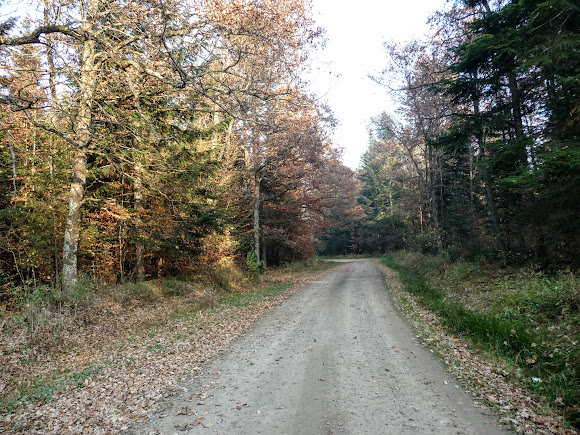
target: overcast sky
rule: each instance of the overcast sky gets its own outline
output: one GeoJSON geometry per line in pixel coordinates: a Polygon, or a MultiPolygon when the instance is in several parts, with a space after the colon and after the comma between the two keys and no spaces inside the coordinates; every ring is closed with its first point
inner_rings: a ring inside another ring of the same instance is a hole
{"type": "Polygon", "coordinates": [[[446,0],[358,0],[354,1],[320,0],[312,0],[314,8],[314,16],[319,26],[326,28],[328,41],[325,49],[315,54],[315,67],[311,78],[313,91],[328,103],[340,123],[334,137],[335,144],[344,148],[344,163],[353,169],[358,168],[360,157],[366,149],[368,141],[367,125],[371,117],[377,115],[385,110],[392,111],[394,107],[384,89],[370,80],[367,76],[382,70],[386,64],[386,58],[383,46],[383,41],[403,42],[425,34],[428,30],[427,19],[434,11],[443,9],[446,0]]]}

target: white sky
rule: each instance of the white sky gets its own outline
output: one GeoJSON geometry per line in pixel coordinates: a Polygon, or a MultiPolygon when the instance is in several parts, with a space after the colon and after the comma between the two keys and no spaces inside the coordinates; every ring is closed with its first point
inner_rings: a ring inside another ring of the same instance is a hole
{"type": "Polygon", "coordinates": [[[352,169],[358,168],[360,158],[368,146],[367,125],[371,117],[379,114],[384,110],[392,112],[395,106],[390,100],[384,89],[367,78],[368,74],[379,73],[386,66],[386,57],[382,41],[402,42],[424,35],[428,30],[427,19],[434,11],[443,9],[446,0],[312,0],[317,25],[326,28],[327,46],[315,55],[311,89],[327,103],[340,123],[334,135],[334,145],[344,148],[344,163],[352,169]]]}

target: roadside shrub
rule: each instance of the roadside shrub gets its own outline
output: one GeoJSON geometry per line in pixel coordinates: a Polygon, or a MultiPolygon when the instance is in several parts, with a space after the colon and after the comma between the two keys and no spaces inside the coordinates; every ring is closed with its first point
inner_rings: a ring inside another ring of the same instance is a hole
{"type": "Polygon", "coordinates": [[[95,302],[95,281],[81,279],[76,285],[69,289],[57,289],[46,286],[39,286],[31,288],[19,288],[13,289],[11,297],[14,302],[16,313],[6,317],[7,325],[12,329],[20,329],[15,325],[21,325],[27,333],[29,342],[49,346],[59,341],[59,334],[64,326],[77,322],[86,322],[88,314],[95,302]],[[53,339],[45,340],[46,334],[53,334],[53,339]]]}
{"type": "Polygon", "coordinates": [[[138,303],[151,303],[161,299],[162,295],[160,289],[156,287],[155,283],[150,281],[144,282],[129,282],[112,286],[107,286],[110,299],[123,306],[132,306],[138,303]]]}
{"type": "Polygon", "coordinates": [[[253,280],[257,280],[262,273],[264,269],[262,261],[258,261],[256,254],[253,252],[248,252],[246,259],[246,267],[249,277],[253,280]]]}
{"type": "Polygon", "coordinates": [[[245,278],[242,270],[235,262],[232,258],[230,258],[217,264],[213,267],[209,267],[202,272],[206,277],[208,282],[219,289],[228,290],[240,288],[244,283],[245,278]]]}

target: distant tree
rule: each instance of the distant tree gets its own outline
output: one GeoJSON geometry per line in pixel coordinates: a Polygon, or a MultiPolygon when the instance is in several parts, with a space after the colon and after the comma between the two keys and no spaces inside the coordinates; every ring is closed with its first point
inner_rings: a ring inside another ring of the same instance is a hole
{"type": "MultiPolygon", "coordinates": [[[[405,240],[408,236],[405,232],[414,230],[412,223],[416,216],[420,216],[423,205],[419,197],[412,203],[402,202],[412,195],[412,191],[406,191],[409,187],[408,181],[416,171],[409,160],[406,150],[397,140],[397,131],[398,127],[388,114],[384,113],[372,119],[369,129],[369,147],[361,160],[361,167],[358,174],[358,178],[362,184],[359,201],[367,217],[366,224],[364,228],[362,242],[363,249],[367,252],[384,252],[411,247],[405,240]]],[[[414,238],[420,237],[420,233],[423,228],[419,224],[419,234],[414,234],[414,238]]]]}
{"type": "Polygon", "coordinates": [[[393,129],[394,138],[407,154],[407,158],[415,170],[416,191],[420,194],[420,203],[426,207],[420,210],[421,229],[424,220],[428,215],[428,226],[433,235],[437,252],[442,253],[446,244],[442,218],[443,205],[442,200],[444,189],[442,182],[442,158],[440,150],[434,145],[434,139],[445,131],[453,106],[450,98],[442,94],[434,93],[432,87],[446,75],[446,68],[449,57],[439,44],[413,42],[405,45],[385,45],[388,56],[388,66],[376,80],[385,85],[390,92],[398,96],[404,121],[399,129],[393,129]]]}
{"type": "Polygon", "coordinates": [[[321,214],[324,219],[319,230],[317,252],[322,255],[344,255],[354,253],[361,253],[363,248],[361,238],[366,218],[363,209],[357,201],[360,189],[360,185],[355,172],[343,165],[340,161],[340,154],[334,152],[329,154],[321,171],[317,176],[314,185],[321,199],[321,214]]]}

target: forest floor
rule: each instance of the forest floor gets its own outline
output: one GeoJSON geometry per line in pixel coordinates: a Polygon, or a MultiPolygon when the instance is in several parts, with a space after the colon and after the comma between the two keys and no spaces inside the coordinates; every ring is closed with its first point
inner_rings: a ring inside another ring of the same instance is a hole
{"type": "Polygon", "coordinates": [[[144,297],[144,289],[132,290],[133,298],[121,302],[113,298],[100,299],[98,303],[72,313],[53,312],[44,313],[45,317],[29,312],[28,317],[3,315],[0,322],[0,433],[117,433],[126,431],[131,423],[150,414],[158,402],[181,388],[182,381],[198,372],[202,363],[216,355],[230,342],[249,327],[264,313],[287,298],[305,283],[316,278],[333,265],[317,262],[309,267],[295,266],[281,270],[268,270],[260,279],[260,284],[250,283],[234,291],[227,292],[204,284],[161,281],[148,284],[148,292],[152,287],[155,293],[178,293],[171,297],[144,297]]]}

